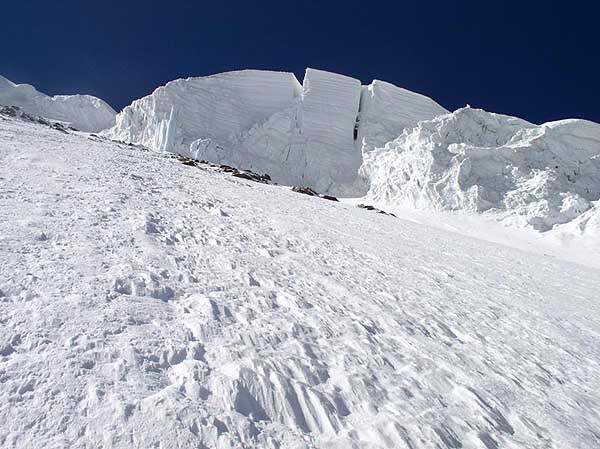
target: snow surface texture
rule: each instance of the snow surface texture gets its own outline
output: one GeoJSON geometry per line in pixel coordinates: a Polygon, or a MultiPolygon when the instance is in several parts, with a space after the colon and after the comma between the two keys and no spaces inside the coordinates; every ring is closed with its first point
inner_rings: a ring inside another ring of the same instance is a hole
{"type": "Polygon", "coordinates": [[[0,105],[21,107],[27,114],[38,115],[53,120],[65,122],[80,130],[90,132],[98,132],[114,125],[116,113],[109,105],[100,99],[89,95],[65,95],[49,96],[37,91],[33,86],[26,84],[15,84],[0,75],[0,105]]]}
{"type": "Polygon", "coordinates": [[[77,133],[67,134],[44,126],[0,119],[0,323],[0,448],[318,448],[397,449],[452,448],[505,449],[597,448],[600,443],[600,271],[586,267],[485,242],[353,207],[291,192],[287,188],[254,183],[182,164],[159,154],[77,133]]]}
{"type": "Polygon", "coordinates": [[[522,227],[531,226],[541,232],[576,219],[584,226],[591,218],[582,216],[600,197],[600,124],[582,120],[564,120],[536,126],[519,119],[467,107],[419,124],[382,148],[366,154],[361,172],[370,182],[369,198],[388,204],[408,204],[415,207],[439,210],[458,210],[490,213],[509,224],[522,227]]]}
{"type": "Polygon", "coordinates": [[[379,81],[364,87],[358,80],[345,76],[308,68],[302,86],[291,73],[248,70],[174,81],[126,107],[117,117],[116,126],[104,134],[114,139],[141,144],[162,151],[169,151],[217,163],[222,163],[269,174],[277,182],[294,185],[305,185],[322,192],[353,195],[365,193],[366,188],[358,178],[358,170],[362,162],[362,152],[372,149],[374,144],[383,143],[400,135],[406,126],[414,126],[419,120],[430,119],[447,111],[430,99],[379,81]]]}

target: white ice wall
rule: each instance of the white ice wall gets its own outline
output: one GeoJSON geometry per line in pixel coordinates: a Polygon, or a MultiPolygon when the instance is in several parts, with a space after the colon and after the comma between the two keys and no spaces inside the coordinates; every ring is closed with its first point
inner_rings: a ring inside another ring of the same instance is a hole
{"type": "Polygon", "coordinates": [[[381,82],[375,82],[367,88],[362,88],[360,81],[346,76],[308,68],[302,87],[293,74],[251,70],[174,81],[127,107],[117,116],[117,125],[105,134],[115,139],[143,144],[158,150],[175,152],[218,163],[223,163],[270,174],[276,182],[310,186],[320,191],[341,194],[365,193],[365,186],[359,182],[358,171],[362,162],[363,138],[376,142],[397,137],[406,126],[412,126],[419,120],[447,112],[430,99],[381,82]],[[355,131],[360,116],[361,127],[355,131]],[[366,111],[359,111],[362,103],[366,111]]]}
{"type": "Polygon", "coordinates": [[[226,141],[222,139],[202,138],[194,142],[190,152],[193,157],[269,173],[276,182],[310,186],[322,191],[340,191],[345,185],[353,182],[362,161],[359,148],[354,144],[353,133],[359,106],[361,84],[357,79],[313,69],[307,69],[301,93],[290,106],[271,115],[266,121],[258,120],[245,131],[226,141]]]}
{"type": "Polygon", "coordinates": [[[306,70],[303,87],[304,91],[301,109],[301,130],[307,141],[306,152],[307,166],[311,168],[307,182],[323,191],[338,190],[345,184],[351,184],[355,179],[362,160],[360,149],[355,145],[354,132],[360,104],[361,84],[359,80],[345,76],[310,68],[306,70]]]}
{"type": "Polygon", "coordinates": [[[180,79],[158,88],[150,95],[134,102],[119,114],[115,128],[110,133],[113,138],[143,144],[159,150],[187,153],[192,142],[199,138],[210,139],[220,145],[228,147],[236,141],[236,136],[254,124],[263,122],[274,113],[292,105],[301,92],[301,87],[293,74],[288,73],[251,70],[244,70],[205,77],[180,79]]]}

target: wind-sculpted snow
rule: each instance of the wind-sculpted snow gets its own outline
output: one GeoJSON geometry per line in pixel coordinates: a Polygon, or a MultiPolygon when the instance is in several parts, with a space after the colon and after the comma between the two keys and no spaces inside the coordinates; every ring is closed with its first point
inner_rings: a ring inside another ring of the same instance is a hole
{"type": "Polygon", "coordinates": [[[530,226],[543,232],[556,225],[571,221],[592,207],[592,202],[600,198],[600,125],[582,120],[565,120],[537,126],[515,118],[464,107],[453,113],[422,122],[379,150],[366,154],[362,172],[370,181],[369,196],[374,200],[390,204],[408,204],[421,208],[443,209],[493,213],[508,223],[520,226],[530,226]]]}
{"type": "Polygon", "coordinates": [[[168,151],[260,172],[268,172],[276,182],[295,185],[306,185],[321,191],[342,194],[358,194],[366,192],[358,177],[358,170],[362,162],[363,136],[367,141],[366,146],[392,139],[401,134],[405,126],[414,126],[420,119],[430,119],[446,111],[426,97],[377,81],[368,87],[361,87],[360,81],[349,77],[313,69],[307,69],[302,87],[292,73],[249,70],[174,81],[156,90],[153,94],[135,102],[119,114],[116,126],[104,134],[113,139],[142,144],[161,151],[168,151]],[[363,102],[366,109],[361,113],[363,102]]]}
{"type": "Polygon", "coordinates": [[[37,91],[33,86],[26,84],[15,84],[0,75],[0,105],[9,106],[17,106],[21,108],[27,113],[44,117],[50,119],[65,122],[82,131],[95,132],[101,131],[114,125],[116,113],[110,106],[100,99],[89,95],[65,95],[49,96],[37,91]]]}
{"type": "Polygon", "coordinates": [[[578,248],[585,248],[580,250],[596,256],[596,260],[600,260],[600,231],[600,201],[596,201],[589,209],[568,223],[556,226],[549,232],[550,237],[556,238],[564,246],[568,246],[574,241],[578,248]]]}
{"type": "Polygon", "coordinates": [[[598,243],[600,243],[600,202],[596,201],[594,205],[571,222],[563,226],[558,227],[557,230],[564,232],[569,230],[569,234],[594,237],[596,238],[598,243]]]}
{"type": "Polygon", "coordinates": [[[52,128],[0,117],[0,394],[0,448],[81,447],[126,448],[313,448],[400,449],[597,448],[600,434],[600,336],[599,271],[548,257],[522,252],[339,203],[295,193],[286,188],[249,182],[204,168],[187,166],[154,152],[77,133],[66,134],[52,128]]]}

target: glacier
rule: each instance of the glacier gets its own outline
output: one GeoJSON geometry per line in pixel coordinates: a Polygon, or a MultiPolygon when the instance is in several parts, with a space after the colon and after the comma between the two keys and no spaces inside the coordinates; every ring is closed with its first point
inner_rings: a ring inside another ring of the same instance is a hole
{"type": "Polygon", "coordinates": [[[319,191],[344,195],[358,195],[366,192],[366,184],[358,177],[363,153],[401,134],[406,127],[448,112],[431,99],[381,81],[374,81],[370,86],[362,86],[360,80],[308,67],[301,85],[293,73],[248,70],[177,80],[155,90],[151,95],[135,101],[117,116],[115,126],[103,133],[110,138],[144,145],[157,150],[171,152],[269,174],[276,182],[295,185],[305,185],[319,191]]]}
{"type": "Polygon", "coordinates": [[[28,84],[16,84],[0,75],[0,105],[7,106],[17,106],[21,108],[27,113],[44,117],[48,119],[64,122],[82,131],[91,132],[98,132],[114,125],[116,113],[107,103],[96,97],[88,95],[62,95],[50,96],[38,91],[32,86],[28,84]]]}

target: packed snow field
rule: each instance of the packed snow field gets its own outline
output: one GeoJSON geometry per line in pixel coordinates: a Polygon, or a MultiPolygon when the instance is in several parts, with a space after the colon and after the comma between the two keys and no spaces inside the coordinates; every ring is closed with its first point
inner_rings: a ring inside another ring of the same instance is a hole
{"type": "Polygon", "coordinates": [[[167,155],[85,134],[0,116],[0,424],[0,447],[7,448],[355,448],[480,448],[597,448],[600,444],[600,271],[553,257],[529,253],[340,203],[294,193],[288,187],[258,184],[214,171],[210,166],[190,167],[167,155]]]}

